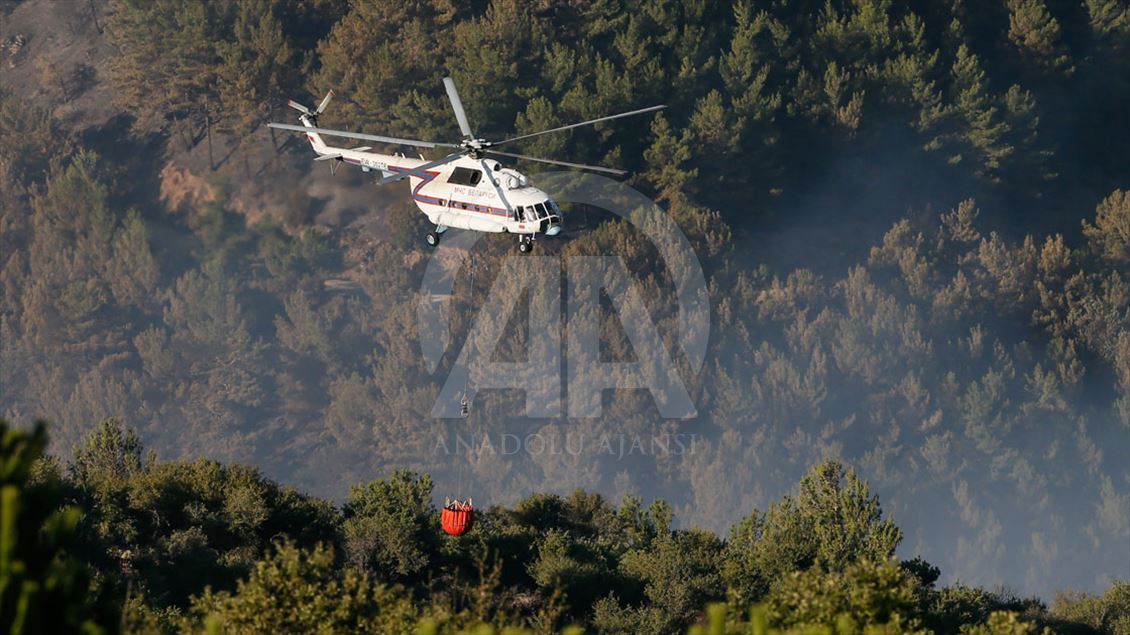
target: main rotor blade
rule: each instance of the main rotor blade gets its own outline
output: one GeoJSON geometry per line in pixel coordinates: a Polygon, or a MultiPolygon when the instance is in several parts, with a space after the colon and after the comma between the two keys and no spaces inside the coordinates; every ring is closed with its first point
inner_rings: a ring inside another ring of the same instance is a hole
{"type": "Polygon", "coordinates": [[[583,122],[519,136],[492,143],[491,145],[496,146],[518,140],[566,130],[606,121],[660,110],[666,108],[664,104],[604,117],[599,118],[583,122]]]}
{"type": "Polygon", "coordinates": [[[428,178],[429,176],[424,171],[453,161],[463,156],[465,152],[457,152],[440,159],[420,165],[405,172],[399,172],[375,181],[374,184],[381,185],[402,180],[414,175],[420,178],[428,178]]]}
{"type": "Polygon", "coordinates": [[[507,212],[513,214],[513,209],[508,201],[499,185],[498,181],[493,176],[492,171],[484,159],[479,160],[483,168],[483,172],[487,179],[491,184],[507,212]]]}
{"type": "Polygon", "coordinates": [[[451,77],[445,77],[443,80],[447,94],[451,103],[461,131],[465,138],[473,138],[474,136],[453,80],[451,77]]]}
{"type": "Polygon", "coordinates": [[[628,173],[625,171],[595,166],[559,161],[512,153],[503,152],[491,149],[487,149],[485,152],[493,154],[544,163],[576,168],[604,172],[621,176],[628,173]]]}
{"type": "Polygon", "coordinates": [[[439,142],[432,142],[350,132],[344,131],[288,124],[268,123],[269,127],[278,129],[320,134],[357,139],[427,148],[444,147],[459,148],[459,145],[439,142]]]}

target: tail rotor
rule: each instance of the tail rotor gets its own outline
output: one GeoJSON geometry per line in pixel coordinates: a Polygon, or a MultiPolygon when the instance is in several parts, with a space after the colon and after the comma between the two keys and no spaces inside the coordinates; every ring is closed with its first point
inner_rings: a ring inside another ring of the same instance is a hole
{"type": "Polygon", "coordinates": [[[287,105],[292,108],[298,111],[306,116],[313,116],[314,113],[309,109],[303,105],[293,100],[288,100],[287,105]]]}
{"type": "Polygon", "coordinates": [[[334,96],[334,91],[330,90],[323,99],[314,111],[305,106],[293,100],[288,100],[287,105],[301,113],[300,120],[304,117],[308,119],[310,123],[316,125],[318,116],[322,114],[334,96]]]}

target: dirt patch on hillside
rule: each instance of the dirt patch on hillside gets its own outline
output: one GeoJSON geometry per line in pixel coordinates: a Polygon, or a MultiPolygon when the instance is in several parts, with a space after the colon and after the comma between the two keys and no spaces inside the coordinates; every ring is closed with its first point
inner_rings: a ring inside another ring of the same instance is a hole
{"type": "Polygon", "coordinates": [[[21,2],[4,2],[0,15],[0,76],[3,89],[20,94],[43,105],[49,105],[58,119],[68,127],[77,130],[104,124],[121,112],[113,103],[113,94],[108,82],[109,64],[113,49],[105,36],[107,5],[106,0],[25,0],[21,2]]]}
{"type": "Polygon", "coordinates": [[[170,162],[165,165],[161,172],[160,189],[160,199],[170,211],[181,213],[194,209],[216,200],[216,190],[203,178],[195,175],[186,169],[179,168],[170,162]]]}

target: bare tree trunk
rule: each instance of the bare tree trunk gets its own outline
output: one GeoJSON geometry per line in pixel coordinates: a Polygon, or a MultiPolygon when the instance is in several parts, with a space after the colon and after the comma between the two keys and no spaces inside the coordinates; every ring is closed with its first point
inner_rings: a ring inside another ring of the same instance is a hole
{"type": "Polygon", "coordinates": [[[191,137],[186,132],[187,127],[184,122],[185,121],[174,115],[174,125],[184,147],[185,153],[191,150],[193,146],[191,137]]]}
{"type": "Polygon", "coordinates": [[[96,8],[95,4],[95,0],[88,0],[89,9],[95,26],[97,31],[100,35],[104,32],[99,22],[96,8]]]}
{"type": "MultiPolygon", "coordinates": [[[[271,139],[273,148],[276,154],[280,153],[274,129],[268,126],[267,128],[271,139]]],[[[274,110],[272,105],[269,110],[268,117],[269,120],[273,120],[274,110]]]]}
{"type": "Polygon", "coordinates": [[[211,133],[211,121],[210,112],[205,113],[206,132],[208,152],[209,164],[212,171],[216,170],[213,154],[213,147],[211,133]]]}

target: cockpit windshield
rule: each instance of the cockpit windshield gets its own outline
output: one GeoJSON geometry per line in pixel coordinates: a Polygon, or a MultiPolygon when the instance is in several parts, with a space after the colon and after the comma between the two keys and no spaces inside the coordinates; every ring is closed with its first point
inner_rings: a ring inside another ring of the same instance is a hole
{"type": "Polygon", "coordinates": [[[532,205],[515,207],[515,220],[533,222],[548,219],[558,222],[561,214],[560,210],[552,200],[546,200],[532,205]]]}

